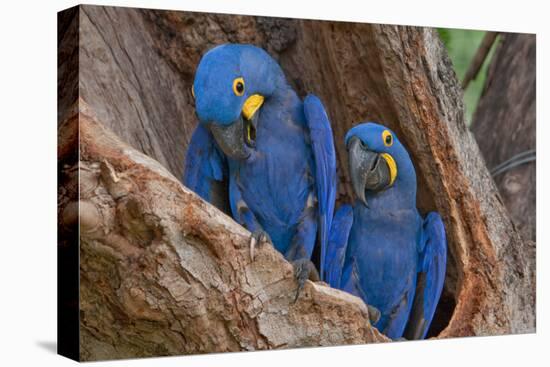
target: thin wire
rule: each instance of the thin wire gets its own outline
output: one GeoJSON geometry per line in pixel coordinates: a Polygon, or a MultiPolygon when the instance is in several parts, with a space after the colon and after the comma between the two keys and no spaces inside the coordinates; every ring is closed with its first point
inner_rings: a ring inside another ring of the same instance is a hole
{"type": "Polygon", "coordinates": [[[535,149],[531,149],[517,154],[507,160],[492,168],[491,171],[492,172],[499,170],[502,167],[517,159],[522,158],[525,156],[533,154],[536,154],[536,150],[535,149]]]}
{"type": "Polygon", "coordinates": [[[529,157],[513,162],[510,164],[491,174],[494,178],[498,175],[523,164],[536,161],[536,157],[534,155],[533,157],[529,157]]]}
{"type": "Polygon", "coordinates": [[[536,161],[536,152],[534,149],[532,150],[525,151],[516,155],[502,163],[498,165],[491,170],[491,175],[494,177],[507,171],[518,166],[532,162],[536,161]]]}

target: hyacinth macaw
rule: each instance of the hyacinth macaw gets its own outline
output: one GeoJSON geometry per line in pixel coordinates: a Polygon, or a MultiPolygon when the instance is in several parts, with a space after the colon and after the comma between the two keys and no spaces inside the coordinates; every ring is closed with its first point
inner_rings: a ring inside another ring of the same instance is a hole
{"type": "Polygon", "coordinates": [[[408,153],[392,131],[383,126],[373,123],[363,123],[352,128],[345,138],[352,184],[356,199],[353,206],[343,205],[334,216],[326,258],[327,282],[332,286],[349,292],[360,297],[369,305],[379,310],[380,316],[374,326],[390,338],[423,339],[427,333],[443,288],[446,266],[446,238],[444,225],[438,213],[430,212],[423,220],[416,207],[416,173],[408,153]]]}
{"type": "Polygon", "coordinates": [[[251,45],[225,44],[212,49],[203,56],[198,66],[192,88],[199,124],[192,137],[186,158],[184,184],[208,201],[212,200],[212,192],[217,183],[226,179],[228,183],[230,209],[234,219],[251,231],[251,254],[253,258],[254,244],[266,240],[294,264],[299,285],[298,293],[311,272],[316,273],[315,268],[310,260],[316,243],[320,245],[320,266],[323,266],[334,207],[336,187],[335,151],[330,123],[321,101],[313,95],[308,95],[303,102],[288,84],[280,66],[262,49],[251,45]]]}

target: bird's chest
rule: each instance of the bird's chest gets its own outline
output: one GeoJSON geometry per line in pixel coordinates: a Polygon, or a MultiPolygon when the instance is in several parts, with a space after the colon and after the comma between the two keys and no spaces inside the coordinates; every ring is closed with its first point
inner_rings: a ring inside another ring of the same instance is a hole
{"type": "Polygon", "coordinates": [[[313,187],[312,162],[312,154],[307,142],[304,129],[292,119],[290,115],[281,113],[274,114],[269,111],[263,113],[258,123],[256,138],[256,148],[249,160],[244,164],[240,165],[238,175],[238,184],[244,199],[252,210],[258,216],[276,217],[285,222],[297,220],[313,187]]]}
{"type": "MultiPolygon", "coordinates": [[[[420,225],[415,212],[398,212],[384,215],[371,215],[364,213],[356,213],[356,218],[350,234],[350,253],[347,258],[353,258],[358,271],[361,275],[361,282],[367,293],[376,294],[382,289],[394,290],[396,294],[400,294],[412,286],[415,280],[418,260],[417,244],[419,237],[420,225]]],[[[383,292],[384,296],[392,297],[393,292],[383,292]]]]}

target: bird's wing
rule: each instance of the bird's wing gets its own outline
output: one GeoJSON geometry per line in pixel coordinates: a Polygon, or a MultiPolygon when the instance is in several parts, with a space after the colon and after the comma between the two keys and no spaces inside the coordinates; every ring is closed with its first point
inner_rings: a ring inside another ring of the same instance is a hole
{"type": "Polygon", "coordinates": [[[323,105],[319,99],[315,96],[310,94],[304,99],[304,110],[305,116],[309,130],[311,143],[313,150],[315,166],[315,177],[319,212],[320,256],[320,271],[322,281],[324,278],[324,270],[325,256],[335,203],[336,187],[336,157],[332,131],[329,120],[323,105]]]}
{"type": "Polygon", "coordinates": [[[326,275],[325,281],[332,287],[336,288],[340,287],[341,276],[350,232],[353,221],[353,211],[351,205],[342,205],[336,212],[332,221],[324,267],[326,275]]]}
{"type": "Polygon", "coordinates": [[[424,241],[422,252],[419,259],[420,263],[415,296],[414,301],[407,326],[403,336],[408,339],[424,339],[426,335],[434,315],[443,287],[446,270],[447,244],[445,230],[443,222],[439,214],[431,211],[426,217],[423,223],[422,241],[424,241]]]}
{"type": "Polygon", "coordinates": [[[229,202],[226,194],[224,198],[216,198],[216,192],[227,192],[227,162],[224,155],[220,152],[216,145],[210,132],[201,125],[198,125],[190,141],[185,160],[185,164],[183,178],[183,184],[195,192],[205,200],[214,204],[224,210],[227,203],[220,204],[215,202],[215,200],[229,202]],[[225,190],[220,188],[220,186],[225,186],[225,190]]]}

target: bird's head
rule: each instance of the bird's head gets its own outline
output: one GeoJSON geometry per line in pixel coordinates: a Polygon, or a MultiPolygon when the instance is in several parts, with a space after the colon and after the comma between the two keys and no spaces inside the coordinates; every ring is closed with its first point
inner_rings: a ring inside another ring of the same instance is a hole
{"type": "Polygon", "coordinates": [[[203,55],[196,72],[192,90],[195,100],[196,112],[200,122],[210,129],[218,145],[228,157],[239,160],[247,159],[255,147],[255,139],[257,124],[261,108],[266,99],[270,97],[281,83],[285,83],[284,75],[278,64],[262,49],[251,45],[233,44],[225,44],[213,48],[203,55]]]}
{"type": "Polygon", "coordinates": [[[364,205],[368,207],[367,196],[373,195],[381,191],[390,189],[402,182],[400,189],[409,191],[408,196],[412,196],[413,202],[416,195],[416,176],[412,162],[406,150],[396,136],[394,132],[384,126],[371,122],[359,124],[348,131],[345,138],[345,142],[348,153],[349,166],[352,184],[355,195],[364,205]]]}

